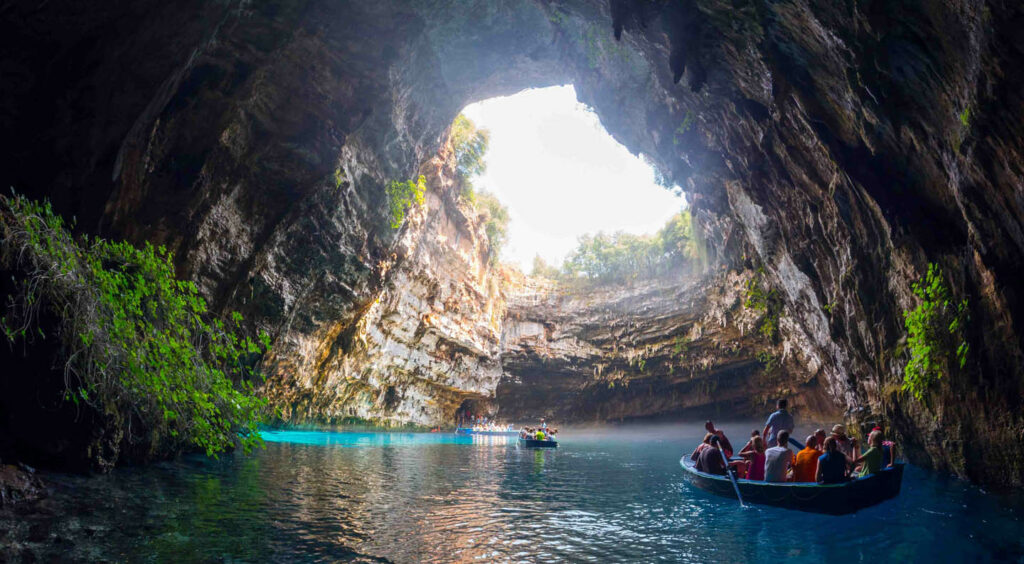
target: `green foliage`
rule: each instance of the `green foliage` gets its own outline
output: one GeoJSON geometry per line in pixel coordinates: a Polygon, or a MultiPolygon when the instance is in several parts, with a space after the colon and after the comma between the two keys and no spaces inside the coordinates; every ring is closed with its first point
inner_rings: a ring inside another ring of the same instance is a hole
{"type": "Polygon", "coordinates": [[[500,252],[506,241],[509,219],[508,209],[492,194],[484,190],[476,194],[476,208],[486,213],[485,229],[490,245],[490,259],[493,264],[497,262],[500,252]]]}
{"type": "Polygon", "coordinates": [[[675,131],[673,135],[673,141],[674,145],[678,145],[681,141],[684,135],[693,127],[694,121],[693,115],[691,111],[687,111],[686,115],[684,116],[684,120],[675,131]]]}
{"type": "Polygon", "coordinates": [[[560,26],[567,21],[567,17],[565,13],[561,12],[557,7],[553,7],[548,13],[548,18],[551,23],[556,26],[560,26]]]}
{"type": "Polygon", "coordinates": [[[756,355],[757,359],[761,364],[765,372],[769,373],[779,366],[779,359],[768,351],[761,351],[756,355]]]}
{"type": "Polygon", "coordinates": [[[487,129],[478,129],[474,123],[464,115],[460,113],[452,123],[450,131],[450,142],[455,155],[457,173],[466,190],[472,190],[472,178],[483,174],[486,170],[486,164],[484,157],[489,148],[490,134],[487,129]]]}
{"type": "Polygon", "coordinates": [[[558,268],[550,265],[538,254],[536,254],[533,260],[531,276],[547,278],[552,280],[560,278],[560,272],[558,268]]]}
{"type": "Polygon", "coordinates": [[[971,106],[967,106],[959,115],[959,120],[963,127],[968,128],[970,127],[971,114],[970,107],[971,106]]]}
{"type": "Polygon", "coordinates": [[[689,340],[683,335],[677,335],[674,339],[673,353],[677,356],[681,356],[685,355],[689,348],[689,340]]]}
{"type": "Polygon", "coordinates": [[[416,181],[391,181],[387,186],[386,190],[389,204],[391,225],[392,229],[398,229],[404,221],[407,211],[414,206],[424,206],[426,185],[424,176],[420,175],[416,181]]]}
{"type": "Polygon", "coordinates": [[[908,347],[912,356],[904,371],[903,390],[911,392],[917,400],[922,400],[928,388],[945,375],[965,367],[969,351],[969,345],[966,339],[966,327],[969,320],[967,299],[954,303],[951,291],[940,268],[932,262],[928,267],[925,277],[911,285],[912,291],[922,302],[912,310],[904,312],[904,320],[908,335],[908,347]]]}
{"type": "Polygon", "coordinates": [[[451,124],[450,142],[455,155],[457,179],[461,188],[461,194],[480,213],[486,214],[485,229],[490,246],[489,255],[492,264],[497,262],[500,252],[507,240],[509,211],[492,193],[474,188],[473,179],[486,171],[485,155],[489,148],[490,133],[486,130],[477,128],[475,123],[460,113],[451,124]]]}
{"type": "Polygon", "coordinates": [[[958,116],[960,122],[963,128],[964,129],[956,133],[953,142],[953,147],[955,152],[959,153],[964,142],[967,138],[969,134],[971,119],[972,115],[970,106],[967,106],[958,116]]]}
{"type": "Polygon", "coordinates": [[[765,279],[765,274],[763,268],[759,268],[755,276],[747,281],[744,302],[744,306],[761,313],[758,322],[758,333],[774,342],[778,336],[779,321],[783,307],[783,303],[776,289],[770,287],[765,279]]]}
{"type": "Polygon", "coordinates": [[[228,321],[208,318],[207,305],[192,282],[176,279],[171,253],[147,243],[141,250],[127,243],[94,238],[74,239],[61,217],[54,214],[50,206],[17,196],[0,198],[0,248],[4,267],[19,272],[16,294],[9,297],[2,328],[8,340],[26,339],[43,306],[59,320],[57,330],[65,356],[66,399],[90,404],[106,415],[140,422],[155,443],[189,444],[211,455],[237,445],[248,450],[263,443],[256,427],[267,401],[253,396],[254,365],[271,344],[265,332],[256,340],[241,336],[242,315],[233,312],[228,321]]]}
{"type": "Polygon", "coordinates": [[[609,235],[602,232],[580,237],[577,247],[567,257],[562,267],[561,279],[582,279],[606,281],[626,280],[640,276],[662,273],[686,264],[698,255],[689,212],[685,210],[673,216],[655,235],[636,235],[620,232],[609,235]]]}

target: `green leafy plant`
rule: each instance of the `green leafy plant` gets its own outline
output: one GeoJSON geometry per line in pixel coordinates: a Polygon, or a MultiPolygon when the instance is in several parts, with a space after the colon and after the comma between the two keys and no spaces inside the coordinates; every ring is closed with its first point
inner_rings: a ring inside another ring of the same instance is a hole
{"type": "Polygon", "coordinates": [[[424,205],[426,188],[425,177],[420,175],[416,181],[391,181],[386,188],[389,205],[391,226],[394,230],[400,228],[404,221],[406,214],[411,207],[424,205]]]}
{"type": "Polygon", "coordinates": [[[32,329],[42,335],[38,322],[41,307],[57,319],[55,330],[63,349],[66,399],[89,404],[107,416],[140,425],[154,445],[177,447],[191,445],[211,455],[238,445],[246,451],[263,443],[257,428],[266,401],[253,395],[256,364],[271,342],[264,332],[256,340],[242,335],[242,315],[232,312],[227,320],[211,319],[205,302],[192,282],[176,279],[171,254],[164,248],[147,244],[141,248],[97,238],[76,239],[48,202],[40,203],[18,196],[0,197],[0,263],[17,274],[15,291],[9,296],[1,328],[9,341],[31,338],[32,329]]]}
{"type": "Polygon", "coordinates": [[[489,148],[490,134],[487,129],[478,129],[473,121],[460,112],[451,124],[449,141],[455,154],[456,166],[456,172],[463,183],[472,186],[471,182],[472,178],[483,174],[486,170],[486,161],[483,159],[489,148]]]}
{"type": "Polygon", "coordinates": [[[673,144],[677,145],[681,142],[683,137],[694,125],[694,118],[691,111],[687,111],[684,117],[684,120],[674,132],[673,137],[673,144]]]}
{"type": "Polygon", "coordinates": [[[461,113],[452,122],[449,140],[456,159],[456,177],[461,189],[461,196],[473,205],[477,212],[486,215],[484,222],[489,245],[489,259],[492,264],[496,263],[507,238],[509,215],[508,209],[492,194],[483,190],[477,190],[473,183],[474,179],[486,172],[486,162],[484,158],[489,148],[490,134],[486,129],[479,129],[474,122],[461,113]]]}
{"type": "Polygon", "coordinates": [[[757,272],[746,284],[744,306],[759,312],[758,329],[759,334],[772,341],[776,340],[778,336],[779,322],[783,308],[783,303],[776,289],[770,287],[765,279],[765,274],[763,268],[759,268],[757,272]]]}
{"type": "Polygon", "coordinates": [[[968,128],[970,127],[971,113],[970,106],[967,106],[959,115],[959,120],[963,127],[968,128]]]}
{"type": "Polygon", "coordinates": [[[489,260],[493,265],[497,262],[502,248],[506,242],[510,216],[507,208],[492,194],[486,191],[482,191],[477,194],[476,201],[476,210],[487,215],[484,225],[489,244],[489,260]]]}
{"type": "Polygon", "coordinates": [[[689,340],[683,335],[677,335],[674,339],[673,353],[677,356],[683,356],[688,351],[689,347],[689,340]]]}
{"type": "Polygon", "coordinates": [[[757,353],[757,359],[761,364],[765,372],[769,373],[779,366],[779,359],[768,351],[761,351],[757,353]]]}
{"type": "Polygon", "coordinates": [[[967,299],[955,302],[941,269],[931,262],[924,277],[911,285],[911,289],[921,302],[912,310],[904,312],[904,320],[908,335],[908,346],[911,357],[904,371],[903,390],[912,393],[916,399],[922,400],[927,390],[945,375],[965,367],[969,352],[969,345],[966,339],[966,331],[969,320],[967,299]]]}

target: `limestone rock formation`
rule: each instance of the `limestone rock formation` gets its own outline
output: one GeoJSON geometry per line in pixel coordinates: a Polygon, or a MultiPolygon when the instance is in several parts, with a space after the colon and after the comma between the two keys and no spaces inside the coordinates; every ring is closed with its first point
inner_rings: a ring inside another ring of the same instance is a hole
{"type": "Polygon", "coordinates": [[[558,284],[530,279],[508,298],[508,312],[503,329],[501,362],[506,374],[495,393],[501,417],[531,421],[542,416],[570,422],[598,422],[712,415],[729,418],[762,415],[778,397],[796,396],[798,409],[806,416],[836,416],[836,406],[826,398],[814,377],[801,369],[799,355],[776,344],[757,331],[762,314],[746,305],[751,271],[720,270],[707,273],[682,272],[617,284],[558,284]]]}
{"type": "Polygon", "coordinates": [[[487,212],[477,211],[469,199],[462,197],[454,180],[454,161],[448,151],[421,167],[428,186],[425,205],[414,210],[406,221],[389,262],[379,266],[386,283],[352,323],[328,323],[296,346],[302,355],[278,348],[267,363],[274,368],[264,390],[287,422],[329,423],[355,419],[386,425],[409,423],[428,425],[447,424],[464,398],[471,395],[483,398],[492,394],[502,373],[498,360],[501,321],[504,314],[503,269],[492,266],[490,245],[483,227],[487,212]]]}
{"type": "MultiPolygon", "coordinates": [[[[527,88],[571,82],[613,135],[632,151],[644,153],[670,181],[685,188],[715,263],[741,271],[745,256],[755,258],[787,305],[781,336],[807,381],[815,380],[852,419],[886,419],[913,460],[993,484],[1024,485],[1022,330],[1024,291],[1017,280],[1024,262],[1024,118],[1024,77],[1017,71],[1024,56],[1024,6],[1014,2],[945,0],[901,2],[761,1],[632,2],[593,0],[442,2],[267,1],[86,3],[58,0],[9,4],[4,10],[0,124],[8,149],[0,153],[4,182],[34,196],[48,196],[85,231],[166,244],[176,252],[181,275],[194,279],[220,311],[235,309],[274,335],[274,355],[267,362],[282,398],[301,380],[343,382],[338,393],[358,393],[365,371],[338,355],[381,297],[384,311],[430,312],[429,293],[403,298],[387,292],[394,254],[419,252],[388,225],[383,187],[389,180],[409,178],[437,154],[451,120],[466,103],[527,88]],[[969,300],[968,366],[942,379],[919,401],[899,391],[907,358],[902,313],[917,304],[909,288],[933,262],[944,267],[956,298],[969,300]]],[[[381,406],[428,414],[430,387],[375,399],[381,406]]],[[[330,412],[335,391],[321,389],[306,399],[291,395],[296,418],[330,412]]],[[[489,347],[491,330],[445,330],[440,342],[489,347]]],[[[406,319],[375,338],[382,344],[411,327],[406,319]]],[[[471,369],[470,353],[437,363],[471,369]]],[[[489,363],[472,386],[495,379],[489,363]]],[[[499,301],[485,288],[479,304],[499,301]]]]}

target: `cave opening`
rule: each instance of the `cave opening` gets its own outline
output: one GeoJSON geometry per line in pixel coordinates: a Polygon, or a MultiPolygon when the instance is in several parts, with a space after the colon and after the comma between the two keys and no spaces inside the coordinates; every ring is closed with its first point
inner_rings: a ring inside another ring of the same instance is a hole
{"type": "Polygon", "coordinates": [[[671,185],[642,155],[634,155],[606,131],[593,109],[580,102],[572,84],[527,90],[470,104],[464,108],[452,126],[452,139],[465,194],[475,200],[477,191],[485,198],[497,198],[508,220],[499,233],[500,261],[519,267],[523,272],[536,274],[561,270],[567,257],[589,249],[581,248],[583,238],[599,237],[611,244],[627,245],[651,238],[674,217],[686,212],[686,203],[678,186],[671,185]]]}

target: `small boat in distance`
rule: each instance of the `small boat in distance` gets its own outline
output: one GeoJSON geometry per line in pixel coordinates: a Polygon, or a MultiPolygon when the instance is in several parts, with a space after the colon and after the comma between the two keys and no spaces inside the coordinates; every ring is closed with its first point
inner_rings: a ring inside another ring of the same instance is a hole
{"type": "MultiPolygon", "coordinates": [[[[827,484],[792,482],[768,482],[743,479],[736,480],[744,502],[769,505],[803,511],[839,515],[849,514],[895,497],[899,494],[905,464],[900,462],[871,475],[839,484],[827,484]]],[[[728,476],[710,474],[696,470],[695,463],[686,455],[679,462],[695,486],[713,494],[736,499],[736,495],[732,482],[728,476]]]]}
{"type": "Polygon", "coordinates": [[[558,444],[557,440],[543,440],[523,438],[519,437],[518,442],[519,446],[527,448],[557,448],[558,444]]]}
{"type": "Polygon", "coordinates": [[[486,430],[470,428],[466,428],[458,427],[455,432],[458,434],[491,436],[516,436],[520,434],[519,430],[510,429],[502,430],[486,430]]]}

